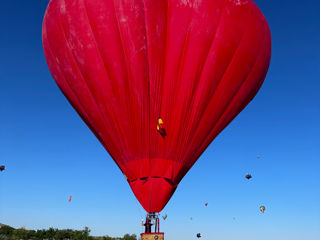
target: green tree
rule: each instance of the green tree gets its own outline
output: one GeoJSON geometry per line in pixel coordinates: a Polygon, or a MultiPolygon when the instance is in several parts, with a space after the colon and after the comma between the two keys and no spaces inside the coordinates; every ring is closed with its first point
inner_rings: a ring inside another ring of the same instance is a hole
{"type": "Polygon", "coordinates": [[[53,240],[55,235],[58,230],[53,228],[49,228],[46,232],[45,230],[45,239],[53,240]]]}
{"type": "Polygon", "coordinates": [[[72,230],[71,230],[65,229],[67,230],[60,230],[56,231],[54,238],[56,240],[72,239],[71,238],[72,234],[72,230]]]}
{"type": "Polygon", "coordinates": [[[35,231],[36,230],[27,230],[23,228],[15,229],[9,226],[1,225],[0,230],[0,240],[137,240],[137,236],[135,234],[131,235],[126,233],[122,238],[118,237],[114,238],[106,235],[107,236],[94,237],[89,235],[91,231],[87,226],[82,230],[78,230],[66,229],[60,230],[52,228],[45,230],[44,229],[35,231]]]}
{"type": "Polygon", "coordinates": [[[82,231],[84,239],[87,240],[89,239],[89,235],[91,231],[88,227],[85,227],[83,231],[82,231]]]}
{"type": "Polygon", "coordinates": [[[37,240],[41,240],[45,239],[46,235],[46,230],[37,230],[35,234],[35,239],[37,240]]]}
{"type": "Polygon", "coordinates": [[[28,230],[27,230],[23,228],[18,228],[20,229],[15,229],[12,233],[12,234],[11,238],[13,239],[17,239],[28,240],[29,238],[29,234],[28,230]]]}
{"type": "Polygon", "coordinates": [[[0,230],[0,235],[4,236],[9,237],[11,236],[14,230],[15,229],[9,226],[5,225],[1,227],[0,230]]]}
{"type": "Polygon", "coordinates": [[[125,240],[137,240],[137,238],[135,234],[131,235],[127,234],[125,234],[122,239],[125,240]]]}

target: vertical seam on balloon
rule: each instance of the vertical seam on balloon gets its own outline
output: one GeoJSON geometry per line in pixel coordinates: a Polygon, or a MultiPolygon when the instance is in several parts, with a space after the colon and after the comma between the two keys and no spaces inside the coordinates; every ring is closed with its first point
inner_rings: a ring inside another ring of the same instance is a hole
{"type": "MultiPolygon", "coordinates": [[[[118,18],[116,8],[115,10],[115,5],[114,0],[112,1],[113,3],[115,16],[117,24],[118,31],[121,42],[123,55],[125,59],[126,66],[128,75],[128,80],[130,75],[131,77],[132,75],[131,70],[128,65],[128,58],[125,51],[124,43],[121,32],[118,18]]],[[[143,117],[144,116],[141,116],[141,120],[143,117]]],[[[129,87],[129,83],[128,81],[128,85],[129,87]]],[[[143,114],[142,111],[141,114],[143,114]]]]}
{"type": "MultiPolygon", "coordinates": [[[[58,12],[58,18],[57,16],[58,24],[59,28],[62,30],[62,34],[67,46],[69,50],[69,55],[71,55],[72,56],[75,63],[77,63],[76,62],[70,50],[70,47],[67,41],[66,40],[65,33],[63,27],[61,25],[61,15],[59,11],[58,12]]],[[[62,74],[63,78],[69,87],[78,100],[79,104],[81,105],[84,110],[86,109],[82,103],[78,96],[71,86],[68,80],[62,74]]],[[[79,72],[82,79],[84,80],[84,79],[77,65],[77,68],[79,72]]],[[[48,41],[48,45],[50,49],[51,54],[52,52],[52,51],[49,43],[48,41]]],[[[86,110],[85,113],[89,116],[86,110]]],[[[61,72],[62,72],[60,68],[59,66],[60,73],[61,72]]]]}
{"type": "MultiPolygon", "coordinates": [[[[198,82],[199,83],[201,81],[205,66],[206,66],[208,59],[209,56],[212,50],[212,48],[217,36],[217,34],[222,17],[223,13],[223,9],[225,1],[222,2],[220,9],[221,9],[219,17],[217,24],[215,33],[211,41],[211,43],[208,52],[206,56],[206,58],[202,66],[202,68],[199,75],[200,75],[198,82]]],[[[194,132],[190,130],[190,133],[189,133],[187,138],[188,139],[191,133],[191,137],[192,136],[191,132],[194,132]]],[[[211,95],[215,94],[214,93],[214,91],[213,91],[211,95]]],[[[193,100],[192,104],[194,104],[194,97],[193,100]]],[[[186,142],[187,144],[188,140],[186,141],[186,142]]],[[[198,118],[201,119],[201,118],[202,117],[198,118]]],[[[195,127],[194,129],[196,129],[195,127]]]]}
{"type": "Polygon", "coordinates": [[[143,4],[144,24],[145,34],[146,40],[145,38],[146,46],[147,64],[147,74],[148,80],[147,78],[148,90],[148,122],[148,143],[147,150],[148,152],[149,166],[151,166],[150,151],[150,138],[151,128],[150,130],[151,124],[150,126],[151,120],[151,111],[150,107],[151,103],[150,104],[151,99],[150,94],[151,96],[150,87],[150,73],[149,64],[150,58],[149,60],[148,42],[148,35],[146,19],[146,11],[145,0],[142,0],[143,4]]]}
{"type": "MultiPolygon", "coordinates": [[[[88,24],[90,28],[92,36],[96,46],[98,55],[104,67],[107,77],[110,79],[109,73],[107,69],[102,56],[101,55],[99,48],[98,42],[97,42],[95,34],[92,27],[90,19],[88,13],[86,5],[85,0],[81,0],[83,1],[83,6],[85,11],[86,17],[87,15],[88,24]]],[[[122,131],[120,126],[119,125],[118,121],[113,121],[112,118],[110,118],[116,127],[117,125],[117,131],[119,134],[118,138],[119,138],[122,140],[123,146],[126,146],[126,142],[123,137],[125,135],[122,131]]],[[[121,168],[118,163],[116,163],[124,174],[124,165],[125,165],[123,161],[121,161],[121,162],[123,166],[121,168]]],[[[107,111],[109,116],[113,115],[112,114],[111,115],[107,109],[107,111]]],[[[132,175],[132,171],[129,171],[131,174],[132,175]]],[[[120,158],[117,160],[121,160],[121,158],[120,158]]],[[[125,169],[127,170],[126,173],[128,170],[128,168],[125,169]]],[[[112,90],[114,89],[111,86],[112,90]]],[[[113,95],[115,95],[114,93],[113,91],[113,95]]]]}
{"type": "MultiPolygon", "coordinates": [[[[211,100],[216,93],[216,92],[219,87],[220,83],[223,82],[224,77],[230,66],[238,49],[239,49],[240,43],[239,43],[237,47],[235,52],[233,53],[232,57],[229,62],[228,65],[225,70],[221,78],[220,79],[218,84],[214,92],[214,93],[211,98],[211,100]]],[[[229,103],[223,108],[223,109],[220,114],[216,121],[217,122],[218,122],[220,118],[223,113],[224,109],[226,109],[226,108],[229,103]]],[[[212,130],[211,131],[202,139],[207,139],[207,137],[211,134],[212,130]]],[[[193,157],[189,158],[193,161],[194,161],[194,159],[193,157]]],[[[195,139],[194,138],[190,140],[191,142],[195,139]]],[[[208,111],[207,110],[207,108],[206,108],[204,112],[208,111]]],[[[199,121],[199,123],[201,122],[202,118],[199,121]]],[[[203,118],[204,113],[203,112],[202,116],[203,118]]],[[[242,81],[241,85],[241,87],[243,83],[242,81]]],[[[231,100],[233,98],[232,96],[231,100]]],[[[210,104],[209,102],[208,106],[210,104]]],[[[205,140],[201,141],[204,142],[204,141],[205,140]]],[[[202,146],[202,145],[203,144],[199,145],[202,146]]],[[[200,148],[201,147],[197,148],[200,149],[200,148]]]]}
{"type": "MultiPolygon", "coordinates": [[[[132,74],[131,70],[128,65],[128,59],[127,55],[125,51],[125,48],[123,39],[122,34],[120,28],[118,16],[117,11],[116,9],[114,0],[111,0],[113,6],[113,10],[116,23],[116,27],[118,31],[118,35],[120,39],[122,52],[123,54],[125,64],[127,72],[127,78],[125,78],[127,81],[126,87],[127,85],[130,89],[129,78],[132,79],[132,74]]],[[[130,92],[128,92],[128,96],[130,103],[132,98],[130,92]]]]}
{"type": "MultiPolygon", "coordinates": [[[[222,112],[219,116],[216,122],[217,123],[219,122],[222,116],[224,116],[224,113],[227,108],[228,110],[228,108],[232,102],[232,101],[234,98],[240,91],[241,90],[243,85],[247,80],[251,73],[253,68],[256,66],[257,61],[260,57],[263,52],[263,48],[261,48],[259,53],[256,57],[253,64],[252,65],[251,69],[246,76],[244,80],[241,84],[237,90],[230,99],[229,101],[222,112]]],[[[209,137],[215,131],[220,129],[215,127],[206,135],[206,136],[202,142],[199,148],[198,148],[200,152],[199,154],[195,154],[197,153],[195,152],[194,156],[200,156],[206,148],[205,146],[208,141],[207,142],[208,137],[209,139],[213,137],[213,140],[217,135],[209,137]],[[202,151],[203,147],[205,149],[202,151]]],[[[238,114],[231,119],[229,123],[235,118],[238,114]]],[[[208,145],[210,145],[211,141],[210,140],[208,145]]],[[[250,103],[250,99],[249,102],[245,101],[245,102],[250,103]]],[[[242,43],[239,43],[239,47],[240,45],[242,43]]],[[[264,40],[263,42],[265,42],[264,40]]]]}
{"type": "MultiPolygon", "coordinates": [[[[89,16],[87,8],[85,1],[86,0],[81,0],[83,1],[83,5],[87,18],[88,22],[92,35],[94,41],[96,46],[98,55],[104,67],[106,74],[106,76],[111,80],[109,72],[105,64],[104,65],[104,61],[99,49],[100,49],[99,46],[96,36],[93,30],[91,22],[89,16]]],[[[126,146],[123,136],[126,135],[121,131],[121,127],[119,125],[118,121],[113,121],[111,120],[117,127],[119,135],[120,135],[119,138],[122,139],[123,145],[126,146]]],[[[111,88],[113,92],[113,87],[111,87],[111,88]]],[[[111,116],[112,114],[107,114],[111,116]]],[[[115,97],[114,91],[113,94],[115,97]]],[[[119,168],[121,169],[120,166],[119,168]]],[[[107,112],[109,113],[109,111],[107,112]]],[[[124,163],[123,161],[122,163],[124,163]]]]}
{"type": "MultiPolygon", "coordinates": [[[[165,28],[164,26],[165,32],[165,36],[164,40],[165,40],[164,48],[163,63],[162,67],[162,71],[159,82],[157,86],[156,91],[157,96],[156,100],[158,103],[158,115],[160,115],[156,117],[160,117],[162,112],[162,108],[163,92],[163,87],[166,69],[166,64],[167,50],[167,46],[168,26],[168,18],[169,4],[168,0],[166,0],[167,6],[166,10],[165,23],[165,28]]],[[[157,135],[155,139],[155,156],[158,156],[159,140],[162,137],[159,135],[157,135]]]]}
{"type": "MultiPolygon", "coordinates": [[[[256,65],[257,61],[261,56],[263,52],[261,48],[261,50],[259,54],[256,58],[254,64],[252,66],[251,70],[247,75],[245,81],[243,82],[242,83],[240,87],[237,91],[233,96],[227,106],[226,109],[229,108],[230,104],[231,104],[233,99],[237,96],[243,86],[243,85],[247,80],[250,75],[252,70],[256,65]]],[[[257,87],[251,90],[243,104],[241,105],[239,109],[242,109],[242,106],[245,105],[249,104],[251,100],[252,100],[254,96],[253,93],[255,93],[257,89],[259,89],[261,86],[263,82],[263,79],[258,85],[257,83],[257,87]]],[[[221,117],[225,114],[222,114],[219,118],[217,122],[220,121],[221,117]]],[[[229,122],[230,123],[238,114],[232,118],[229,122]]],[[[228,125],[227,123],[226,125],[228,125]]],[[[219,131],[219,128],[218,129],[219,131]]]]}
{"type": "MultiPolygon", "coordinates": [[[[226,72],[228,67],[229,67],[230,61],[229,63],[226,67],[223,73],[223,74],[220,79],[216,86],[215,90],[213,91],[212,92],[210,96],[210,100],[214,95],[217,88],[218,88],[221,81],[225,72],[226,72]]],[[[222,14],[224,10],[223,8],[225,4],[225,1],[224,1],[221,8],[222,9],[221,12],[217,29],[215,36],[212,42],[212,44],[214,43],[216,39],[217,33],[220,23],[222,16],[222,14]]],[[[198,123],[201,122],[203,116],[206,111],[206,107],[205,109],[204,107],[200,114],[198,121],[198,123]]],[[[200,79],[202,78],[205,65],[206,65],[207,61],[208,58],[207,58],[205,63],[201,72],[200,79]]],[[[191,131],[193,133],[189,135],[193,136],[197,128],[196,127],[191,131]]],[[[211,45],[209,52],[207,56],[208,57],[211,51],[212,46],[211,45]]],[[[191,139],[187,141],[187,142],[191,141],[191,139]]],[[[235,51],[237,50],[236,48],[235,51]]]]}
{"type": "MultiPolygon", "coordinates": [[[[238,108],[242,110],[243,110],[245,106],[249,104],[257,92],[257,89],[259,89],[264,81],[264,77],[262,77],[260,82],[257,86],[257,87],[252,90],[249,95],[248,100],[244,101],[244,103],[238,108]]],[[[215,137],[224,129],[222,127],[222,130],[217,134],[213,136],[212,135],[210,140],[210,137],[208,142],[208,140],[204,140],[202,145],[206,143],[209,143],[205,145],[200,147],[199,149],[201,150],[195,155],[194,155],[193,159],[198,159],[205,150],[210,144],[215,137]]],[[[254,68],[263,51],[259,53],[259,56],[257,56],[252,68],[254,68]]],[[[226,123],[226,126],[235,118],[238,114],[237,114],[226,123]]],[[[265,53],[267,56],[265,57],[270,59],[270,54],[266,52],[265,53]]],[[[210,136],[214,129],[212,129],[206,138],[208,139],[209,135],[210,136]]],[[[192,161],[194,162],[190,165],[190,169],[193,166],[196,161],[192,161]]],[[[265,39],[262,45],[265,45],[266,43],[266,39],[265,39]]],[[[270,38],[269,37],[269,36],[265,36],[265,38],[270,38]]],[[[249,76],[248,75],[245,81],[246,81],[249,76]]],[[[262,75],[265,76],[265,75],[266,74],[262,75]]],[[[232,100],[234,98],[233,96],[232,100]]]]}
{"type": "MultiPolygon", "coordinates": [[[[166,20],[165,31],[165,43],[164,48],[165,50],[163,58],[163,67],[161,83],[161,95],[160,97],[162,100],[163,96],[163,86],[166,68],[165,69],[166,65],[167,50],[168,34],[168,24],[169,20],[168,19],[169,6],[169,2],[170,1],[166,0],[167,4],[165,20],[166,20]]],[[[162,103],[161,99],[160,101],[159,114],[160,116],[161,111],[162,103]]]]}
{"type": "MultiPolygon", "coordinates": [[[[231,58],[228,64],[224,70],[224,71],[216,87],[211,96],[211,100],[212,99],[214,95],[215,97],[216,92],[220,85],[222,83],[226,73],[228,70],[241,44],[243,37],[245,33],[243,33],[241,39],[238,44],[234,52],[233,53],[231,58]]],[[[207,108],[206,107],[201,115],[201,118],[199,118],[198,123],[200,123],[201,122],[204,115],[207,110],[207,108]]],[[[195,139],[193,138],[189,140],[191,142],[195,139]]],[[[196,130],[193,135],[194,138],[196,132],[196,130]]],[[[208,106],[210,104],[209,102],[208,106]]],[[[185,154],[187,152],[186,150],[185,154]]],[[[210,99],[210,103],[211,101],[210,99]]]]}
{"type": "MultiPolygon", "coordinates": [[[[194,12],[192,11],[188,25],[186,34],[184,39],[183,46],[181,51],[181,55],[179,56],[179,60],[177,76],[176,75],[177,80],[174,85],[173,89],[175,90],[177,87],[178,83],[180,83],[184,64],[185,64],[185,60],[186,52],[185,52],[188,46],[189,41],[190,27],[192,21],[192,17],[194,12]]],[[[181,133],[182,124],[180,124],[179,129],[176,136],[173,136],[175,141],[176,142],[177,142],[180,131],[181,133]]],[[[181,156],[176,155],[176,162],[180,163],[181,161],[182,163],[181,156]]],[[[173,103],[173,109],[175,109],[176,103],[173,103]]],[[[165,145],[167,148],[168,143],[165,145]]],[[[178,145],[176,145],[176,148],[178,148],[178,145]]],[[[167,156],[166,156],[167,158],[169,157],[167,156]]]]}
{"type": "MultiPolygon", "coordinates": [[[[212,48],[212,46],[216,39],[217,33],[217,32],[219,28],[220,21],[222,17],[223,9],[225,1],[223,1],[220,7],[221,10],[219,16],[215,29],[215,32],[210,42],[212,42],[210,44],[207,52],[205,61],[203,61],[203,63],[198,75],[196,76],[200,76],[194,85],[191,96],[189,102],[190,109],[192,109],[194,103],[195,97],[195,93],[197,92],[198,88],[197,89],[199,81],[200,82],[203,71],[206,64],[212,48]]],[[[192,133],[192,126],[193,122],[189,123],[190,126],[191,124],[191,128],[189,132],[184,135],[185,136],[185,140],[183,144],[181,144],[182,146],[187,144],[189,141],[190,134],[192,136],[191,131],[192,133]]],[[[186,115],[190,118],[191,111],[187,111],[186,115]]],[[[182,151],[183,147],[182,148],[181,146],[180,151],[182,151]]],[[[182,155],[180,156],[183,156],[183,152],[182,155]]],[[[184,129],[187,130],[187,128],[184,129]]],[[[184,159],[184,157],[181,158],[184,159]]]]}
{"type": "MultiPolygon", "coordinates": [[[[178,74],[177,78],[179,83],[180,83],[182,76],[183,67],[180,66],[185,64],[186,57],[185,59],[185,57],[187,53],[183,53],[185,52],[187,48],[187,43],[185,42],[189,42],[189,29],[190,25],[189,23],[188,31],[186,35],[185,41],[183,46],[182,55],[179,61],[178,74]],[[184,58],[183,60],[182,62],[182,58],[184,58]]],[[[183,128],[182,125],[184,124],[179,124],[179,128],[178,129],[177,134],[175,137],[175,142],[177,143],[176,145],[176,149],[179,149],[181,141],[178,141],[178,137],[180,132],[181,132],[183,128]]],[[[179,163],[182,162],[181,156],[178,153],[176,156],[179,163]]],[[[182,116],[179,116],[180,120],[182,120],[182,116]]],[[[175,87],[174,89],[176,89],[176,84],[175,87]]],[[[176,106],[176,104],[173,105],[176,106]]],[[[184,109],[183,106],[182,109],[184,109]]],[[[186,120],[184,119],[183,119],[184,121],[186,120]]],[[[184,111],[181,112],[183,113],[184,111]]],[[[184,114],[180,114],[182,115],[184,114]]],[[[190,22],[191,24],[191,21],[190,22]]]]}
{"type": "MultiPolygon", "coordinates": [[[[58,21],[61,31],[62,29],[63,37],[64,39],[68,48],[70,56],[71,56],[75,64],[76,67],[77,65],[78,72],[79,72],[82,79],[85,84],[90,95],[94,101],[96,106],[100,113],[101,118],[103,119],[103,115],[102,112],[99,107],[96,100],[91,91],[88,90],[90,89],[81,71],[77,61],[76,60],[72,51],[71,50],[69,43],[66,38],[65,31],[62,25],[61,24],[61,16],[60,12],[58,12],[59,14],[58,21]]],[[[65,5],[65,0],[62,0],[64,3],[65,5]]]]}
{"type": "MultiPolygon", "coordinates": [[[[167,59],[168,51],[168,41],[169,17],[169,12],[170,0],[167,0],[166,18],[166,22],[165,31],[166,32],[165,39],[165,53],[163,59],[164,57],[163,70],[161,82],[160,105],[159,110],[161,114],[162,112],[162,104],[164,97],[164,84],[165,80],[167,59]]],[[[174,174],[174,170],[172,166],[171,171],[172,177],[174,174]]],[[[160,136],[157,137],[160,138],[160,136]]]]}
{"type": "MultiPolygon", "coordinates": [[[[85,0],[81,0],[83,1],[83,5],[85,12],[88,22],[94,42],[97,49],[97,55],[98,55],[100,59],[103,64],[105,70],[106,76],[110,79],[109,71],[107,69],[105,63],[104,65],[103,57],[102,57],[100,52],[98,43],[97,42],[95,34],[92,27],[90,19],[88,13],[86,5],[85,0]]],[[[114,89],[111,86],[112,90],[114,89]]]]}
{"type": "MultiPolygon", "coordinates": [[[[148,90],[148,129],[147,127],[148,135],[148,146],[145,147],[147,147],[149,166],[149,174],[151,175],[152,170],[153,166],[150,156],[151,136],[150,137],[151,131],[151,105],[150,101],[151,101],[150,82],[150,73],[149,64],[150,58],[149,60],[148,41],[148,33],[147,29],[146,12],[145,0],[142,0],[143,4],[144,24],[145,34],[146,40],[145,38],[146,45],[147,65],[147,74],[148,80],[147,78],[148,90]]],[[[149,209],[150,209],[152,198],[152,189],[153,185],[152,183],[151,190],[151,194],[150,198],[149,209]]]]}
{"type": "MultiPolygon", "coordinates": [[[[186,44],[186,42],[189,38],[190,31],[190,27],[193,20],[194,10],[194,8],[192,8],[192,10],[190,20],[188,24],[188,28],[187,31],[186,36],[183,47],[182,52],[183,54],[185,51],[185,49],[189,49],[186,47],[189,47],[189,44],[186,44]]],[[[177,79],[180,79],[176,82],[181,82],[183,66],[182,68],[181,65],[184,66],[186,58],[185,60],[185,58],[186,54],[184,54],[180,57],[178,69],[178,74],[177,79]],[[182,63],[183,61],[183,65],[182,63]]],[[[180,124],[177,133],[178,133],[175,140],[179,142],[176,146],[176,149],[182,148],[182,141],[178,141],[178,137],[180,132],[183,132],[184,126],[183,124],[180,124]]],[[[184,155],[181,150],[176,156],[179,163],[183,162],[183,158],[182,156],[184,155]]],[[[183,120],[186,122],[188,122],[186,118],[187,114],[183,120]]],[[[183,110],[182,114],[182,116],[184,112],[183,110]]],[[[192,97],[192,93],[191,95],[191,99],[192,97]]],[[[173,105],[176,106],[176,104],[173,105]]],[[[176,88],[176,85],[175,86],[176,88]]]]}
{"type": "MultiPolygon", "coordinates": [[[[115,19],[117,24],[116,24],[117,26],[119,37],[121,41],[121,47],[125,61],[125,63],[127,71],[128,78],[127,79],[127,86],[131,87],[130,86],[129,81],[129,78],[132,79],[132,73],[131,69],[128,65],[128,58],[125,49],[124,41],[122,35],[121,31],[118,17],[117,12],[115,6],[115,2],[116,1],[112,0],[114,12],[115,19]]],[[[129,100],[131,103],[132,96],[131,98],[131,94],[129,94],[129,100]]]]}

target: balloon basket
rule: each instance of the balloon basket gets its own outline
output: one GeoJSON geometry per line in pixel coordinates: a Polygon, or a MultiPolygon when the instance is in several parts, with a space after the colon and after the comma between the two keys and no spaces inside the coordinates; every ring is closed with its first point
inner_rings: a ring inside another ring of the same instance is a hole
{"type": "Polygon", "coordinates": [[[164,233],[160,233],[160,232],[158,233],[142,233],[141,236],[141,240],[164,240],[164,233]]]}

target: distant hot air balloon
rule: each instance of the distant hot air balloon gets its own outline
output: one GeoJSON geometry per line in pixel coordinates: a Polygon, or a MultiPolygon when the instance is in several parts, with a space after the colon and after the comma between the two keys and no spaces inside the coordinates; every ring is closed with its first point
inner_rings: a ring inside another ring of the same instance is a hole
{"type": "Polygon", "coordinates": [[[260,206],[260,210],[263,214],[264,213],[266,208],[264,207],[266,206],[260,206]]]}
{"type": "Polygon", "coordinates": [[[261,158],[259,154],[257,157],[259,160],[261,158]]]}
{"type": "Polygon", "coordinates": [[[68,199],[69,202],[71,202],[72,196],[70,195],[68,199]]]}
{"type": "Polygon", "coordinates": [[[125,0],[113,1],[91,0],[50,0],[43,22],[43,44],[45,55],[50,71],[58,86],[71,104],[108,152],[124,174],[133,192],[147,213],[159,213],[168,202],[182,179],[209,145],[228,124],[245,108],[258,92],[266,76],[271,56],[271,35],[266,19],[252,0],[125,0]],[[166,137],[157,131],[157,124],[161,129],[160,118],[165,127],[166,137]]]}
{"type": "Polygon", "coordinates": [[[193,217],[190,217],[190,220],[193,220],[193,217]]]}
{"type": "Polygon", "coordinates": [[[206,208],[208,205],[208,203],[205,203],[206,208]]]}
{"type": "Polygon", "coordinates": [[[198,237],[196,238],[201,238],[201,234],[199,233],[198,232],[196,236],[198,237]]]}
{"type": "Polygon", "coordinates": [[[5,170],[5,166],[3,164],[2,166],[1,164],[0,169],[1,172],[5,170]]]}
{"type": "Polygon", "coordinates": [[[167,214],[164,214],[163,216],[162,214],[162,217],[165,221],[167,217],[167,214]]]}
{"type": "Polygon", "coordinates": [[[245,176],[248,180],[252,178],[252,175],[250,174],[248,174],[245,176]]]}

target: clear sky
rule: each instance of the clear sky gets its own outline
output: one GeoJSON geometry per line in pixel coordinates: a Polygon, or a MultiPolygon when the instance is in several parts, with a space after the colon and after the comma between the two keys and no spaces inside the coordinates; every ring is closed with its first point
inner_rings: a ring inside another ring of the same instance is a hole
{"type": "MultiPolygon", "coordinates": [[[[266,16],[272,32],[273,48],[271,66],[264,84],[254,100],[215,140],[182,181],[173,197],[164,210],[169,216],[162,226],[168,240],[181,239],[188,240],[195,239],[196,232],[202,232],[203,239],[236,240],[320,240],[320,163],[319,159],[320,139],[320,26],[320,2],[313,0],[256,0],[257,4],[266,16]],[[244,177],[246,173],[251,173],[254,177],[248,182],[244,177]],[[259,205],[267,206],[264,214],[259,212],[259,205]],[[208,207],[203,206],[205,202],[209,202],[208,207]]],[[[48,0],[0,0],[0,165],[5,164],[8,169],[0,174],[0,223],[32,229],[55,227],[81,229],[87,225],[95,235],[121,236],[125,233],[138,233],[142,231],[140,224],[144,211],[139,205],[120,171],[101,145],[59,91],[48,70],[42,48],[41,31],[42,21],[48,0]],[[72,202],[68,203],[68,195],[73,195],[72,202]]]]}

